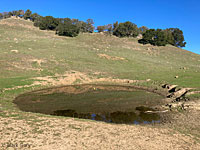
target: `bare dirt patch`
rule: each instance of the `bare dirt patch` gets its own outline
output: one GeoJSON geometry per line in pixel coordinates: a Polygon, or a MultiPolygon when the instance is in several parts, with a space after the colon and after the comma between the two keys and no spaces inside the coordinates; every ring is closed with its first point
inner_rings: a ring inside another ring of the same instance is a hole
{"type": "MultiPolygon", "coordinates": [[[[68,71],[64,74],[55,74],[55,76],[50,76],[31,78],[34,80],[33,84],[21,86],[17,86],[10,88],[4,88],[3,91],[12,90],[23,88],[32,87],[40,85],[45,86],[60,86],[69,85],[80,84],[99,83],[110,83],[125,84],[141,82],[147,82],[151,80],[139,80],[121,79],[115,79],[111,77],[105,78],[98,78],[95,76],[90,76],[85,73],[80,72],[71,70],[72,71],[68,71]]],[[[20,64],[13,64],[11,65],[17,68],[24,69],[41,70],[36,68],[31,68],[20,66],[20,64]]],[[[39,63],[41,63],[44,61],[40,61],[39,59],[39,63]]],[[[71,89],[72,92],[76,91],[72,89],[71,89]]]]}
{"type": "MultiPolygon", "coordinates": [[[[190,106],[187,110],[180,110],[179,108],[175,114],[173,110],[170,115],[170,119],[165,122],[167,123],[163,124],[163,127],[168,128],[170,128],[183,134],[189,136],[187,137],[191,137],[195,139],[197,143],[200,143],[200,128],[199,124],[200,116],[200,104],[198,99],[196,102],[189,102],[190,106]]],[[[199,150],[199,148],[197,149],[199,150]]]]}
{"type": "MultiPolygon", "coordinates": [[[[51,150],[56,149],[89,149],[93,150],[98,149],[121,149],[152,150],[158,150],[171,149],[176,150],[185,149],[198,150],[200,146],[199,144],[195,142],[191,136],[186,136],[170,129],[158,128],[151,127],[147,126],[139,126],[135,125],[131,126],[127,125],[116,125],[96,122],[82,121],[77,121],[73,119],[61,118],[56,118],[38,117],[39,122],[32,123],[32,121],[20,120],[15,120],[11,118],[0,118],[0,128],[1,132],[0,137],[1,149],[8,149],[7,144],[10,143],[14,145],[20,144],[25,145],[26,144],[31,147],[28,149],[47,149],[51,150]]],[[[27,147],[13,147],[20,149],[27,149],[27,147]]]]}
{"type": "Polygon", "coordinates": [[[41,71],[43,70],[39,68],[35,68],[31,66],[32,65],[27,63],[27,62],[22,61],[20,62],[10,62],[9,65],[17,69],[24,70],[30,70],[37,71],[41,71]]]}
{"type": "Polygon", "coordinates": [[[5,88],[1,91],[3,92],[13,90],[24,88],[35,87],[33,86],[42,85],[36,82],[30,85],[17,86],[10,88],[5,88]]]}
{"type": "MultiPolygon", "coordinates": [[[[7,62],[8,64],[12,69],[13,70],[21,70],[25,71],[23,70],[29,71],[29,70],[33,71],[37,71],[39,72],[44,70],[40,67],[42,67],[42,64],[46,63],[47,61],[43,59],[39,59],[30,57],[28,56],[26,56],[19,61],[13,61],[7,62]]],[[[17,50],[11,50],[11,52],[16,54],[16,56],[18,52],[19,54],[19,51],[17,50]]]]}
{"type": "Polygon", "coordinates": [[[33,79],[39,80],[41,81],[36,81],[36,83],[40,83],[42,85],[51,85],[55,86],[64,85],[71,85],[77,83],[78,80],[79,82],[80,83],[86,83],[103,82],[107,82],[122,83],[126,83],[143,82],[138,80],[120,79],[114,79],[110,77],[108,78],[97,78],[92,76],[88,76],[87,74],[81,72],[75,71],[69,71],[62,75],[57,74],[54,76],[38,77],[33,79]]]}
{"type": "Polygon", "coordinates": [[[197,101],[188,101],[186,104],[185,102],[186,107],[187,105],[189,109],[197,110],[200,111],[200,100],[195,100],[197,101]]]}
{"type": "Polygon", "coordinates": [[[125,58],[121,57],[114,56],[110,56],[106,54],[98,54],[99,57],[108,59],[109,60],[125,60],[125,58]]]}
{"type": "Polygon", "coordinates": [[[45,89],[41,91],[36,91],[32,93],[36,93],[46,94],[59,93],[63,93],[78,94],[85,93],[91,90],[95,90],[94,91],[98,89],[99,90],[104,90],[111,91],[115,90],[128,91],[135,91],[135,89],[133,88],[127,88],[126,86],[122,87],[124,86],[108,86],[108,87],[101,85],[95,85],[95,86],[91,84],[84,84],[84,87],[83,85],[78,88],[77,88],[73,86],[66,86],[54,88],[51,88],[45,89]]]}

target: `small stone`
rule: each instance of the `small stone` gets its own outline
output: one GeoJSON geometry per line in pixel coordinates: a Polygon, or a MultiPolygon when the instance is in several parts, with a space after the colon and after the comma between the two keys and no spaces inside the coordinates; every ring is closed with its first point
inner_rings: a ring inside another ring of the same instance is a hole
{"type": "Polygon", "coordinates": [[[16,53],[20,52],[17,50],[11,50],[11,52],[16,53]]]}
{"type": "Polygon", "coordinates": [[[179,78],[179,76],[175,76],[175,78],[179,78]]]}

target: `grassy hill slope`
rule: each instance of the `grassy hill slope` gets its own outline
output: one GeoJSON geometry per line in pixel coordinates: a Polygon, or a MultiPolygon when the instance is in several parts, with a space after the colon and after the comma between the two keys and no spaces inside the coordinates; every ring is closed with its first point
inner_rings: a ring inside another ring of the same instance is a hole
{"type": "MultiPolygon", "coordinates": [[[[159,86],[164,83],[175,84],[180,87],[195,88],[196,91],[200,91],[200,55],[178,48],[169,45],[165,47],[158,47],[138,44],[137,39],[133,38],[119,38],[98,33],[88,34],[80,34],[77,38],[60,37],[51,31],[42,31],[33,26],[33,22],[11,18],[0,21],[0,149],[7,149],[6,145],[10,143],[16,145],[21,143],[34,149],[128,149],[198,149],[200,146],[199,110],[182,112],[179,114],[175,114],[175,123],[162,125],[149,125],[145,126],[133,125],[117,125],[91,121],[37,114],[20,111],[12,102],[15,97],[25,92],[54,85],[100,82],[114,82],[118,84],[123,83],[151,87],[159,86]]],[[[200,94],[195,95],[199,100],[200,94]]]]}
{"type": "MultiPolygon", "coordinates": [[[[148,79],[152,79],[153,81],[166,82],[172,84],[178,84],[179,86],[186,87],[199,88],[200,84],[200,56],[191,52],[171,46],[161,47],[157,47],[149,45],[144,45],[138,44],[137,39],[131,38],[119,38],[96,33],[90,34],[80,34],[77,38],[60,37],[56,36],[54,32],[48,31],[42,31],[32,26],[32,22],[16,19],[7,19],[0,22],[0,39],[1,43],[0,50],[0,81],[4,82],[9,78],[26,78],[59,74],[62,74],[67,71],[74,70],[87,73],[88,74],[92,74],[96,72],[100,72],[102,76],[110,76],[114,78],[143,80],[148,79]],[[178,79],[174,78],[179,75],[178,79]]],[[[2,89],[4,85],[1,84],[2,89]]]]}

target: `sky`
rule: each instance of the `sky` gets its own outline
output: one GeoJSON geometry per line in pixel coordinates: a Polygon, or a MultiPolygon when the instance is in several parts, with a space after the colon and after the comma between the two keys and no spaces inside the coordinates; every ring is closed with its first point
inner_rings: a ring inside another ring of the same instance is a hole
{"type": "Polygon", "coordinates": [[[73,0],[75,1],[69,0],[22,0],[18,1],[14,0],[5,0],[1,2],[0,12],[4,12],[21,9],[25,10],[30,9],[33,13],[35,12],[43,16],[47,16],[50,15],[56,17],[62,18],[66,17],[73,18],[85,21],[89,18],[93,19],[96,26],[114,23],[115,21],[121,22],[130,21],[138,25],[138,27],[145,26],[149,28],[158,28],[162,29],[169,28],[178,28],[182,30],[184,34],[185,40],[187,43],[186,47],[184,48],[195,53],[200,54],[200,29],[199,31],[200,23],[200,0],[73,0]]]}

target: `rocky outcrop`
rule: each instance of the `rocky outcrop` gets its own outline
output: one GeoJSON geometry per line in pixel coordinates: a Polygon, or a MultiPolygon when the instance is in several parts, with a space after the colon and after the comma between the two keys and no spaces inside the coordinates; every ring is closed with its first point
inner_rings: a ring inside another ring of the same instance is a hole
{"type": "Polygon", "coordinates": [[[165,84],[161,86],[163,87],[162,88],[166,89],[168,93],[167,96],[167,98],[170,98],[174,100],[175,99],[179,99],[184,96],[186,96],[184,95],[192,89],[193,88],[183,88],[177,89],[177,86],[179,85],[173,85],[165,84]]]}
{"type": "Polygon", "coordinates": [[[167,107],[171,110],[174,108],[178,108],[184,110],[187,108],[189,108],[189,104],[188,106],[185,102],[189,100],[189,99],[184,96],[193,88],[181,88],[177,89],[177,85],[170,85],[166,84],[161,86],[166,89],[167,89],[168,93],[167,98],[166,97],[165,102],[168,103],[164,106],[167,107]]]}
{"type": "Polygon", "coordinates": [[[167,89],[169,93],[174,92],[175,92],[176,88],[178,85],[173,85],[165,84],[161,86],[166,89],[167,89]]]}
{"type": "Polygon", "coordinates": [[[179,99],[184,96],[185,96],[185,95],[188,91],[192,89],[193,88],[183,88],[181,89],[180,89],[177,91],[170,93],[167,97],[175,99],[179,99]]]}

